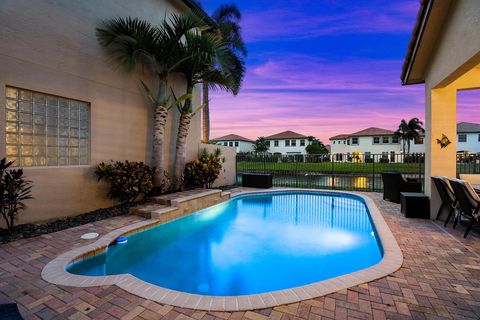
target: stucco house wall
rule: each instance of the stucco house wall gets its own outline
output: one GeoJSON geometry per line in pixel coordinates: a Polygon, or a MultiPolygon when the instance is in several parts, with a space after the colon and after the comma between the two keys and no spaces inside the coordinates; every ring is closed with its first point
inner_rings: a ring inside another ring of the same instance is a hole
{"type": "MultiPolygon", "coordinates": [[[[385,143],[373,144],[373,136],[358,136],[358,144],[351,144],[352,138],[340,139],[335,139],[331,140],[331,153],[336,154],[346,154],[350,153],[351,154],[355,152],[363,154],[368,153],[377,155],[378,154],[382,154],[386,152],[390,155],[391,152],[394,152],[395,154],[399,154],[403,153],[402,143],[392,143],[392,136],[388,136],[389,138],[389,143],[385,143]],[[343,142],[348,140],[350,140],[350,144],[343,142]]],[[[425,144],[415,144],[413,140],[411,142],[410,153],[425,153],[425,144]]],[[[347,161],[347,157],[343,157],[342,160],[347,161]]],[[[381,142],[383,136],[378,136],[381,142]]],[[[396,161],[401,160],[397,156],[396,161]]],[[[337,156],[337,160],[339,159],[337,156]]]]}
{"type": "Polygon", "coordinates": [[[307,154],[306,150],[305,149],[308,144],[308,142],[306,138],[304,139],[272,139],[274,140],[267,139],[270,143],[269,149],[268,152],[272,154],[279,153],[283,155],[303,154],[307,154]],[[300,146],[300,140],[304,140],[305,144],[304,146],[300,146]],[[290,146],[286,146],[286,140],[290,140],[290,146]],[[296,146],[292,146],[292,140],[294,140],[296,144],[296,146]],[[274,141],[278,141],[278,145],[276,148],[274,141]]]}
{"type": "Polygon", "coordinates": [[[253,150],[253,146],[254,144],[250,142],[238,140],[230,140],[226,141],[217,141],[217,145],[228,147],[233,147],[235,148],[237,153],[245,153],[252,152],[253,150]]]}
{"type": "MultiPolygon", "coordinates": [[[[25,176],[32,181],[34,199],[27,202],[28,208],[20,217],[18,223],[43,221],[77,214],[112,205],[112,201],[108,199],[106,186],[96,181],[93,167],[99,162],[112,160],[151,161],[152,112],[139,84],[140,77],[156,86],[153,80],[145,74],[127,74],[112,65],[110,59],[97,42],[94,29],[102,20],[114,17],[136,17],[158,23],[165,15],[186,10],[186,6],[180,1],[139,0],[135,1],[121,0],[87,0],[78,1],[60,0],[31,1],[25,0],[5,0],[0,2],[0,101],[0,154],[0,158],[5,156],[5,87],[11,86],[88,102],[90,106],[90,165],[53,167],[25,167],[25,176]]],[[[166,132],[165,158],[169,173],[173,171],[178,113],[170,112],[166,132]]],[[[196,158],[200,137],[200,117],[194,116],[188,138],[188,159],[196,158]]],[[[183,79],[178,77],[170,80],[178,94],[183,91],[183,79]]],[[[199,90],[194,91],[194,105],[199,105],[199,90]]]]}
{"type": "Polygon", "coordinates": [[[479,153],[480,151],[480,132],[476,133],[463,133],[457,134],[457,151],[463,151],[471,153],[479,153]],[[466,142],[461,142],[459,138],[459,135],[465,135],[466,137],[466,142]]]}

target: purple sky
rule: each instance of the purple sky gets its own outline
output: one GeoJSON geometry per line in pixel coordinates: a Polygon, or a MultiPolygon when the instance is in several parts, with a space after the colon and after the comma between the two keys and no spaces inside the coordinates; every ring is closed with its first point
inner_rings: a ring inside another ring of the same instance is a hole
{"type": "MultiPolygon", "coordinates": [[[[307,135],[313,135],[327,143],[330,136],[358,131],[373,126],[395,130],[401,120],[416,117],[424,119],[424,85],[401,87],[399,78],[404,57],[419,5],[419,0],[392,1],[388,0],[352,1],[329,0],[323,1],[291,0],[257,1],[233,1],[243,13],[242,27],[249,54],[247,61],[247,74],[241,92],[236,97],[220,92],[211,92],[211,138],[233,133],[253,139],[286,130],[292,130],[307,135]]],[[[476,103],[480,97],[478,90],[459,94],[458,121],[480,122],[480,109],[476,103]]],[[[209,14],[225,1],[206,0],[201,2],[209,14]]]]}

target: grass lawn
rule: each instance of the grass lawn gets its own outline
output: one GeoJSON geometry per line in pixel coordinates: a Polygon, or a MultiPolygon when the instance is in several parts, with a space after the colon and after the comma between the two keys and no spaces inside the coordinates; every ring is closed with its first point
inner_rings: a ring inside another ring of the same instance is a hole
{"type": "MultiPolygon", "coordinates": [[[[332,162],[306,163],[302,162],[294,163],[288,163],[267,162],[265,166],[266,171],[298,171],[319,172],[323,172],[327,173],[332,172],[332,169],[337,173],[373,173],[371,172],[380,173],[386,171],[399,171],[405,173],[417,173],[421,170],[423,174],[423,164],[421,165],[414,163],[349,163],[335,162],[332,167],[332,162]]],[[[264,170],[264,164],[263,162],[247,162],[239,161],[237,164],[238,171],[244,171],[251,170],[260,171],[264,170]]]]}

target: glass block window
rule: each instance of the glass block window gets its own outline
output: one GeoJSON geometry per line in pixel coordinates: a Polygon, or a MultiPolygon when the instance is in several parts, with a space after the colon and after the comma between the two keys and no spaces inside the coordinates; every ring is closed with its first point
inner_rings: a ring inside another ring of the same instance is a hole
{"type": "Polygon", "coordinates": [[[89,103],[11,87],[6,87],[6,152],[8,160],[15,160],[14,165],[26,167],[33,166],[51,166],[88,165],[90,157],[90,107],[89,103]]]}

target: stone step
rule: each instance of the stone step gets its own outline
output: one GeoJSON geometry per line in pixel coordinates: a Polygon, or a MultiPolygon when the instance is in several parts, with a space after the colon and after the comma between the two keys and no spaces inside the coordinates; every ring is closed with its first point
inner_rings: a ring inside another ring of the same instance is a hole
{"type": "Polygon", "coordinates": [[[173,201],[178,201],[183,199],[188,200],[186,199],[196,198],[200,197],[204,195],[214,193],[221,192],[221,190],[213,189],[194,189],[192,190],[184,191],[180,192],[167,194],[154,197],[150,198],[148,202],[153,202],[158,204],[167,205],[171,205],[173,201]]]}
{"type": "Polygon", "coordinates": [[[150,219],[152,218],[151,213],[155,211],[164,209],[165,208],[170,208],[170,207],[166,205],[162,205],[155,203],[147,203],[147,204],[135,206],[135,207],[130,208],[129,212],[130,214],[140,216],[145,218],[150,219]]]}
{"type": "Polygon", "coordinates": [[[190,191],[175,193],[154,197],[149,199],[149,203],[131,208],[129,213],[134,214],[150,219],[156,219],[165,222],[177,219],[197,211],[211,206],[227,200],[230,198],[231,194],[230,192],[217,189],[196,189],[190,191]]]}
{"type": "Polygon", "coordinates": [[[180,217],[180,210],[176,207],[165,207],[152,211],[151,214],[151,219],[156,219],[162,221],[160,222],[165,222],[170,221],[176,219],[180,217]]]}

